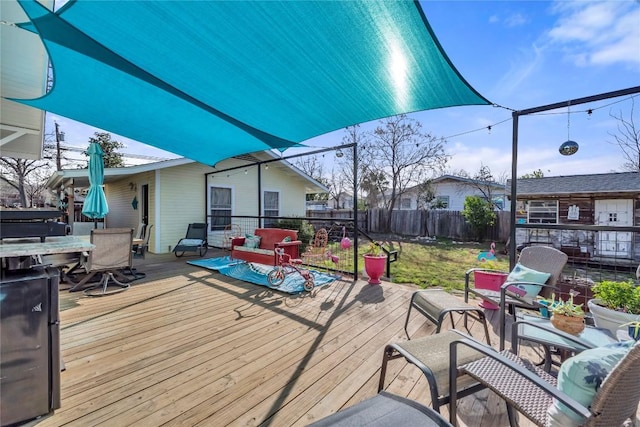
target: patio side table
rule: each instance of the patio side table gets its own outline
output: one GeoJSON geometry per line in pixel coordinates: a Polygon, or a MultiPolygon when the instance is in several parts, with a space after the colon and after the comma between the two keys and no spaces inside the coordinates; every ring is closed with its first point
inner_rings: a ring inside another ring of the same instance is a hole
{"type": "Polygon", "coordinates": [[[561,351],[561,357],[563,361],[567,354],[574,354],[592,348],[601,346],[612,343],[618,342],[618,339],[611,334],[609,330],[587,325],[581,333],[575,336],[564,337],[555,333],[548,332],[547,329],[558,331],[553,326],[548,318],[524,314],[518,315],[520,322],[516,322],[518,330],[517,333],[520,339],[536,343],[542,345],[545,353],[544,360],[544,370],[549,372],[552,364],[552,347],[561,351]]]}

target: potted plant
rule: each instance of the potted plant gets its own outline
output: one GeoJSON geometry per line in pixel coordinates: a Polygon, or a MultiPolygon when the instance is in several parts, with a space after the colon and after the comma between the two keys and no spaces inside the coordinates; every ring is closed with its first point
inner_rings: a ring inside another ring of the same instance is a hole
{"type": "Polygon", "coordinates": [[[551,313],[551,322],[555,328],[573,335],[578,335],[583,331],[585,326],[584,321],[584,312],[582,308],[582,304],[574,304],[573,299],[573,295],[571,295],[569,300],[565,301],[559,300],[552,303],[548,308],[551,313]]]}
{"type": "Polygon", "coordinates": [[[594,285],[592,289],[594,298],[588,301],[588,307],[593,316],[595,325],[601,328],[609,329],[615,337],[618,329],[624,324],[636,321],[640,312],[640,287],[636,286],[631,280],[626,281],[603,281],[594,285]]]}
{"type": "Polygon", "coordinates": [[[371,242],[364,254],[364,261],[366,274],[369,277],[368,284],[381,284],[380,278],[383,274],[385,270],[387,257],[384,253],[380,244],[376,242],[371,242]]]}

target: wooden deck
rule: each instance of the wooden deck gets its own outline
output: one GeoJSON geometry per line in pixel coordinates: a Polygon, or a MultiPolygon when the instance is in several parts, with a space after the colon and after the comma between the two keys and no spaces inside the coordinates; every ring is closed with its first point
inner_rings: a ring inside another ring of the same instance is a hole
{"type": "MultiPolygon", "coordinates": [[[[40,426],[158,426],[162,425],[179,426],[302,426],[376,394],[383,349],[386,343],[405,339],[403,326],[413,286],[386,283],[374,287],[364,282],[338,281],[307,294],[293,296],[232,279],[214,272],[186,264],[187,257],[177,259],[170,255],[150,255],[144,260],[136,260],[136,267],[148,275],[123,293],[97,298],[61,290],[61,348],[66,370],[61,373],[62,407],[53,414],[31,423],[40,426]]],[[[458,417],[461,426],[508,426],[504,403],[485,390],[460,401],[458,417]]],[[[418,369],[399,359],[390,362],[386,390],[429,404],[428,388],[418,369]]],[[[414,315],[409,326],[413,336],[431,334],[435,328],[420,315],[414,315]]],[[[475,324],[474,336],[482,338],[480,326],[475,324]]]]}

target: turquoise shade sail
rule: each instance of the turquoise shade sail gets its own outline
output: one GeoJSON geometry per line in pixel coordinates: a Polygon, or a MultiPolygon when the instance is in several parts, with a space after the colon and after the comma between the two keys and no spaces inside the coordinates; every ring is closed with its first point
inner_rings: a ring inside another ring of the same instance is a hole
{"type": "Polygon", "coordinates": [[[89,156],[89,163],[88,172],[90,187],[84,202],[82,210],[82,214],[90,218],[95,219],[104,218],[109,212],[108,204],[102,187],[104,179],[104,174],[103,151],[98,143],[91,143],[87,152],[89,156]]]}
{"type": "Polygon", "coordinates": [[[71,1],[54,14],[33,0],[18,0],[31,20],[22,29],[38,32],[52,59],[54,86],[43,98],[18,101],[209,164],[239,154],[274,148],[282,150],[319,135],[351,125],[397,114],[452,106],[489,104],[455,69],[440,46],[417,2],[397,1],[71,1]]]}

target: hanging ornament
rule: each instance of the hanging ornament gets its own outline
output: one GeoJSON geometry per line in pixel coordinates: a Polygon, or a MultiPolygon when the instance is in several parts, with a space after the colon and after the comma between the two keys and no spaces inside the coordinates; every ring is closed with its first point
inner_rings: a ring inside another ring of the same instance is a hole
{"type": "Polygon", "coordinates": [[[570,105],[568,105],[567,118],[567,141],[566,141],[560,145],[559,150],[560,154],[567,156],[573,155],[578,151],[579,147],[578,143],[570,139],[570,105]]]}

